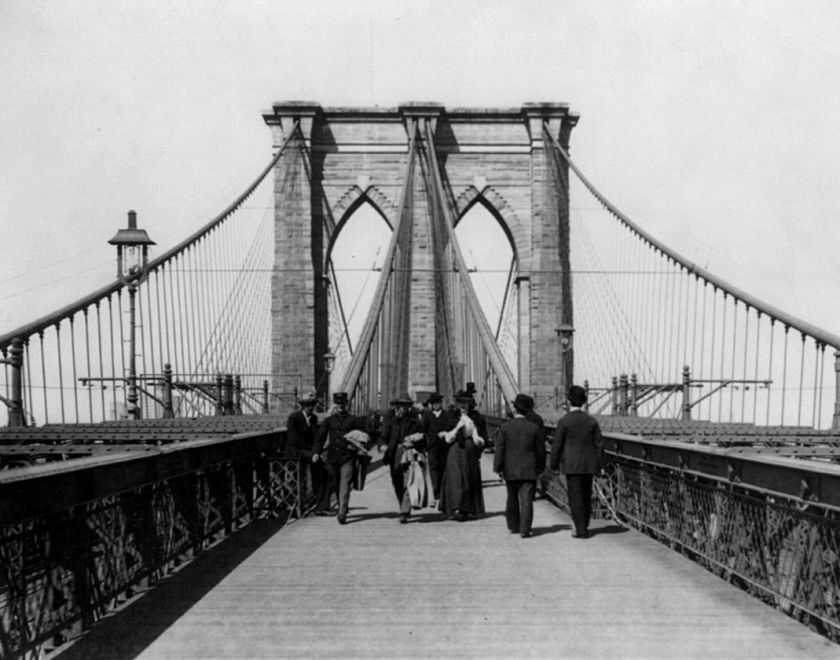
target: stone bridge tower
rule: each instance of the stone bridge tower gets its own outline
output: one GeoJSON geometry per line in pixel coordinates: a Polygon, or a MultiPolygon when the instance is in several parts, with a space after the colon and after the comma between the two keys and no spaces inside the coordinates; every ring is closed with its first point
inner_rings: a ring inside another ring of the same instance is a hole
{"type": "MultiPolygon", "coordinates": [[[[521,391],[529,392],[538,400],[554,400],[554,393],[565,388],[572,374],[571,352],[563,352],[558,328],[573,325],[569,265],[568,179],[562,169],[559,177],[544,143],[544,126],[567,150],[571,131],[579,118],[563,103],[526,104],[517,108],[447,108],[435,103],[408,103],[395,108],[325,108],[309,102],[277,102],[263,117],[272,130],[275,149],[280,147],[298,121],[301,128],[299,157],[281,158],[275,172],[275,255],[277,272],[273,284],[273,370],[275,374],[301,374],[303,383],[324,383],[328,346],[327,263],[333,242],[348,217],[364,201],[372,203],[393,228],[404,182],[408,148],[407,127],[413,118],[431,122],[438,158],[458,219],[478,201],[488,208],[509,240],[514,255],[518,296],[518,364],[510,365],[521,391]]],[[[429,209],[422,176],[416,178],[412,196],[411,276],[411,322],[412,335],[404,338],[406,349],[392,369],[405,373],[408,390],[424,391],[436,389],[434,328],[435,302],[431,280],[423,274],[434,261],[428,226],[429,209]]]]}

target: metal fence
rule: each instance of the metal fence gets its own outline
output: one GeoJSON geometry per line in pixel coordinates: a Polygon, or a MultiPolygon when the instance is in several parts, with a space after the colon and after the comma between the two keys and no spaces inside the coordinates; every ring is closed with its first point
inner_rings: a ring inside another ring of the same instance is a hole
{"type": "MultiPolygon", "coordinates": [[[[672,441],[657,441],[616,434],[605,434],[605,446],[610,460],[604,475],[595,480],[593,517],[608,518],[634,528],[675,549],[720,577],[840,644],[840,464],[827,460],[769,456],[758,451],[726,450],[672,441]]],[[[568,510],[564,479],[548,473],[543,483],[543,492],[559,506],[568,510]]]]}
{"type": "Polygon", "coordinates": [[[160,447],[150,447],[147,452],[73,459],[0,473],[0,654],[4,658],[39,658],[90,626],[136,593],[153,585],[182,564],[255,519],[300,517],[311,490],[307,471],[299,460],[284,458],[275,452],[283,433],[242,433],[230,439],[193,440],[160,447]]]}

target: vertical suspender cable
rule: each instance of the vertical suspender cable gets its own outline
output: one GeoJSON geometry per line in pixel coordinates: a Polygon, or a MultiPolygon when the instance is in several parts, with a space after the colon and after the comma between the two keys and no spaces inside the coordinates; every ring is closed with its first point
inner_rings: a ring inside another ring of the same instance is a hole
{"type": "Polygon", "coordinates": [[[44,423],[49,423],[49,412],[48,399],[47,384],[45,360],[44,337],[43,329],[37,334],[39,335],[42,383],[42,388],[44,404],[44,423]]]}
{"type": "Polygon", "coordinates": [[[762,314],[760,310],[757,310],[756,333],[756,337],[754,374],[753,378],[756,382],[754,385],[753,408],[752,424],[757,424],[758,391],[760,386],[758,382],[759,378],[760,347],[761,343],[761,318],[762,314]]]}

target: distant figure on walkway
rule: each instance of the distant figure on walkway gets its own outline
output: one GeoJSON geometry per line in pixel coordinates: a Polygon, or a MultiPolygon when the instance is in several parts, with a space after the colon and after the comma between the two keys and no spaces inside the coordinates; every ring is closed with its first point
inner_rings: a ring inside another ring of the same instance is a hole
{"type": "Polygon", "coordinates": [[[367,418],[352,416],[348,410],[349,400],[347,392],[335,392],[332,399],[337,409],[324,420],[317,433],[313,448],[313,462],[323,461],[331,478],[332,490],[337,492],[338,506],[337,520],[341,524],[345,524],[348,510],[353,478],[357,468],[357,458],[359,451],[355,445],[347,441],[344,435],[353,430],[367,431],[367,418]]]}
{"type": "Polygon", "coordinates": [[[318,401],[317,395],[313,392],[303,396],[298,402],[302,409],[293,411],[287,419],[287,428],[285,452],[286,456],[297,458],[309,466],[315,501],[313,510],[316,515],[329,515],[330,505],[330,479],[329,474],[323,463],[312,461],[314,443],[318,427],[318,419],[314,412],[314,408],[318,401]]]}
{"type": "Polygon", "coordinates": [[[597,420],[582,409],[588,400],[585,388],[574,385],[569,388],[567,397],[571,406],[570,410],[557,424],[550,460],[550,468],[555,471],[559,469],[566,477],[567,492],[574,528],[573,536],[577,538],[587,538],[591,512],[591,506],[593,475],[599,472],[603,466],[604,455],[601,431],[597,420]]]}
{"type": "Polygon", "coordinates": [[[395,494],[400,507],[399,519],[400,523],[407,523],[413,506],[423,506],[425,502],[425,467],[427,459],[425,453],[426,441],[422,431],[422,425],[413,407],[414,402],[409,395],[405,394],[393,402],[395,413],[388,426],[387,437],[382,438],[387,442],[383,459],[388,466],[395,494]]]}
{"type": "Polygon", "coordinates": [[[428,397],[429,409],[422,412],[422,425],[426,438],[430,475],[433,493],[433,506],[437,507],[437,502],[440,498],[440,488],[446,464],[446,457],[448,446],[440,434],[453,428],[456,422],[448,411],[443,409],[443,396],[438,393],[433,393],[428,397]]]}
{"type": "Polygon", "coordinates": [[[507,490],[507,497],[505,513],[507,526],[511,533],[519,533],[523,539],[532,535],[533,503],[537,477],[545,470],[546,451],[543,429],[535,423],[525,418],[526,413],[533,408],[533,400],[530,396],[519,393],[514,400],[514,418],[502,425],[497,436],[494,459],[494,471],[504,479],[507,490]]]}
{"type": "Polygon", "coordinates": [[[455,395],[456,413],[451,430],[442,432],[442,436],[448,446],[445,471],[442,478],[439,509],[448,517],[464,522],[471,515],[476,516],[485,513],[480,465],[480,458],[484,444],[484,438],[479,434],[475,423],[468,414],[471,406],[474,402],[473,397],[462,391],[455,395]]]}
{"type": "MultiPolygon", "coordinates": [[[[520,395],[521,397],[520,402],[523,406],[525,410],[523,414],[527,420],[537,425],[540,430],[540,434],[544,445],[549,439],[546,430],[543,418],[534,410],[535,406],[535,400],[530,396],[524,393],[520,395]]],[[[545,489],[541,479],[542,475],[538,474],[537,480],[542,486],[543,492],[545,489]]],[[[545,464],[543,464],[543,473],[545,468],[545,464]]],[[[537,493],[535,488],[535,498],[537,493]]]]}

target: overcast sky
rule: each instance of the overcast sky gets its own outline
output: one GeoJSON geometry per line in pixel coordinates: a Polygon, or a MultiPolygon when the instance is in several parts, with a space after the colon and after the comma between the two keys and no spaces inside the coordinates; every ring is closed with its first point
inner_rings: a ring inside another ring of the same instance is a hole
{"type": "Polygon", "coordinates": [[[832,332],[840,333],[840,119],[840,1],[577,1],[269,1],[261,2],[1,0],[0,15],[0,333],[72,301],[113,279],[114,251],[107,243],[133,208],[161,251],[181,240],[223,209],[254,177],[271,156],[271,136],[260,115],[276,100],[313,100],[325,106],[395,106],[406,101],[434,101],[449,106],[510,106],[542,101],[567,102],[582,118],[572,137],[572,156],[595,185],[632,220],[680,253],[755,296],[832,332]]]}

